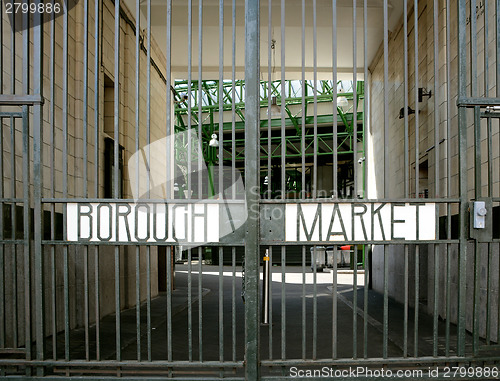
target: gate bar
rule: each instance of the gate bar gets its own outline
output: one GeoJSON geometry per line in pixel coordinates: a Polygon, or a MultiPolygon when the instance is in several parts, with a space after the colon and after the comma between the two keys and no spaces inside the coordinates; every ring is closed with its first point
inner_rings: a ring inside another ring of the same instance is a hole
{"type": "MultiPolygon", "coordinates": [[[[138,153],[140,148],[140,137],[139,133],[140,127],[140,68],[140,58],[141,52],[140,48],[141,38],[141,20],[140,1],[136,0],[135,18],[136,24],[135,34],[136,38],[135,45],[135,72],[136,70],[135,82],[135,152],[138,153]]],[[[138,244],[135,248],[136,266],[136,320],[136,346],[137,360],[141,362],[141,351],[142,347],[141,342],[141,282],[140,266],[141,248],[138,244]]],[[[136,196],[138,199],[140,192],[140,166],[139,155],[136,155],[136,179],[136,196]]]]}
{"type": "MultiPolygon", "coordinates": [[[[245,0],[245,80],[246,92],[245,107],[247,111],[245,121],[246,138],[245,143],[245,173],[248,222],[245,237],[245,289],[246,293],[245,314],[246,318],[245,331],[245,346],[246,360],[245,375],[246,379],[253,380],[259,379],[260,340],[259,309],[259,210],[259,170],[260,164],[259,151],[259,129],[260,123],[259,96],[259,81],[260,61],[259,56],[260,0],[245,0]]],[[[284,111],[282,107],[282,118],[284,111]]]]}
{"type": "MultiPolygon", "coordinates": [[[[468,215],[467,194],[467,158],[466,154],[467,144],[467,126],[466,111],[464,107],[459,107],[458,112],[459,152],[459,176],[460,196],[461,200],[460,207],[460,214],[461,218],[460,223],[459,266],[458,329],[458,356],[465,356],[465,346],[466,306],[466,282],[467,248],[467,240],[468,218],[464,217],[468,215]]],[[[465,0],[458,0],[457,6],[458,10],[457,14],[458,18],[458,99],[463,101],[466,96],[467,76],[467,60],[466,53],[467,45],[465,24],[466,26],[466,5],[465,0]]]]}
{"type": "MultiPolygon", "coordinates": [[[[99,93],[98,89],[100,88],[99,68],[100,64],[99,60],[100,56],[100,46],[99,42],[100,30],[100,18],[101,0],[95,0],[94,17],[94,75],[94,143],[95,147],[94,152],[94,183],[95,187],[94,191],[94,195],[97,199],[99,196],[99,157],[100,159],[99,142],[100,138],[99,131],[99,119],[100,115],[99,108],[99,93]]],[[[97,244],[94,248],[94,274],[95,282],[94,286],[95,300],[95,332],[96,360],[100,360],[100,320],[99,265],[99,247],[97,244]]]]}
{"type": "MultiPolygon", "coordinates": [[[[403,25],[404,53],[404,138],[404,190],[405,198],[409,198],[409,188],[410,184],[409,169],[409,158],[410,154],[409,143],[409,125],[408,116],[409,94],[408,61],[408,0],[404,0],[403,9],[403,25]]],[[[407,243],[404,246],[404,311],[403,334],[403,357],[408,357],[408,326],[409,292],[409,249],[407,243]]]]}
{"type": "MultiPolygon", "coordinates": [[[[434,99],[434,159],[435,163],[434,168],[435,198],[440,198],[440,146],[439,142],[440,138],[439,121],[439,73],[439,34],[438,1],[434,0],[433,5],[433,22],[434,54],[433,60],[434,62],[434,90],[435,94],[434,99]]],[[[433,355],[438,356],[438,320],[439,314],[438,310],[439,306],[439,273],[440,245],[435,243],[434,248],[434,301],[433,324],[433,355]]],[[[436,208],[436,214],[439,218],[440,207],[437,203],[436,208]]],[[[439,227],[436,227],[436,236],[439,237],[439,227]]]]}
{"type": "MultiPolygon", "coordinates": [[[[147,0],[147,51],[147,70],[146,77],[147,75],[146,114],[146,145],[149,146],[151,142],[151,0],[147,0]]],[[[152,362],[152,338],[151,315],[151,248],[148,244],[146,248],[146,281],[147,285],[146,290],[146,299],[147,343],[147,360],[152,362]]],[[[149,172],[146,177],[146,196],[149,201],[150,198],[150,184],[151,178],[149,172]]],[[[151,163],[151,150],[148,148],[146,162],[151,163]]]]}
{"type": "MultiPolygon", "coordinates": [[[[419,279],[419,272],[420,246],[416,244],[415,251],[415,290],[414,313],[414,357],[418,357],[418,344],[419,336],[418,332],[419,316],[419,300],[420,296],[419,291],[420,284],[419,279]]],[[[418,80],[419,76],[419,53],[418,55],[419,37],[418,19],[419,11],[418,0],[414,0],[414,77],[415,81],[414,88],[414,99],[418,100],[418,92],[419,84],[418,80]]],[[[414,124],[415,134],[415,200],[418,200],[420,191],[419,186],[420,155],[419,110],[419,106],[418,102],[415,102],[414,124]]]]}
{"type": "MultiPolygon", "coordinates": [[[[4,268],[5,264],[4,251],[5,245],[0,242],[0,348],[5,348],[5,334],[6,330],[5,323],[5,291],[4,287],[5,275],[5,270],[4,268]]],[[[0,152],[2,152],[0,156],[0,198],[4,198],[4,166],[3,153],[4,148],[3,139],[4,134],[3,129],[4,118],[0,114],[0,152]]],[[[0,241],[3,241],[4,237],[4,222],[3,218],[0,218],[0,241]]],[[[4,216],[4,201],[0,199],[0,216],[4,216]]],[[[0,87],[0,91],[4,91],[2,87],[0,87]]],[[[3,45],[0,49],[3,49],[3,45]]],[[[4,70],[0,70],[1,73],[4,70]]],[[[1,23],[0,27],[2,27],[1,23]]]]}
{"type": "MultiPolygon", "coordinates": [[[[388,112],[389,114],[388,95],[388,55],[389,51],[388,42],[388,0],[384,0],[383,5],[384,21],[383,19],[384,27],[383,45],[384,65],[384,197],[389,197],[388,187],[389,185],[389,160],[388,156],[389,128],[388,112]]],[[[384,295],[383,318],[383,357],[387,359],[388,345],[388,274],[388,249],[387,245],[384,245],[384,295]]]]}
{"type": "MultiPolygon", "coordinates": [[[[36,334],[36,345],[37,359],[42,361],[45,357],[45,338],[44,271],[42,240],[42,207],[43,161],[42,156],[43,152],[42,148],[43,142],[43,110],[41,104],[38,103],[33,105],[33,149],[34,153],[33,164],[34,229],[33,239],[35,264],[36,334]]],[[[43,86],[43,25],[40,12],[34,15],[33,38],[33,94],[38,95],[41,99],[43,86]]],[[[31,345],[27,350],[27,359],[31,359],[31,345]]],[[[31,330],[26,329],[26,334],[31,336],[31,330]]],[[[41,377],[42,371],[40,368],[37,373],[41,377]]]]}
{"type": "MultiPolygon", "coordinates": [[[[113,176],[114,188],[113,197],[117,200],[120,196],[119,165],[120,147],[119,143],[120,109],[120,23],[120,0],[115,0],[114,15],[114,134],[114,146],[113,151],[114,171],[113,176]]],[[[121,303],[120,299],[121,295],[120,282],[121,273],[120,264],[120,247],[116,245],[114,248],[114,260],[115,268],[114,272],[115,280],[115,331],[116,353],[116,360],[121,361],[121,303]]],[[[118,215],[116,218],[116,224],[118,224],[118,215]]]]}
{"type": "MultiPolygon", "coordinates": [[[[13,241],[11,249],[12,263],[11,275],[12,291],[12,320],[13,348],[18,348],[18,297],[17,293],[18,289],[17,284],[17,246],[15,242],[17,238],[17,203],[11,203],[11,211],[12,229],[11,236],[13,241]]],[[[11,165],[11,174],[13,181],[11,181],[11,196],[15,198],[17,197],[16,186],[16,181],[13,179],[17,179],[16,162],[16,137],[15,139],[16,131],[16,124],[15,120],[12,116],[10,119],[10,137],[11,153],[10,157],[11,165]]]]}

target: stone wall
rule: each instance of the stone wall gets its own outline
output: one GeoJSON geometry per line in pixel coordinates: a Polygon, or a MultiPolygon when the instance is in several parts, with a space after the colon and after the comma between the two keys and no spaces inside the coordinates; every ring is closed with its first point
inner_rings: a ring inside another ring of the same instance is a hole
{"type": "MultiPolygon", "coordinates": [[[[374,166],[369,173],[369,186],[368,193],[370,198],[405,198],[405,177],[404,156],[408,153],[409,167],[408,197],[416,197],[415,177],[419,177],[420,197],[428,196],[442,198],[459,196],[459,152],[457,106],[457,78],[458,74],[457,51],[457,6],[452,4],[449,27],[451,38],[448,53],[446,47],[446,23],[445,0],[438,3],[438,88],[434,84],[434,38],[433,1],[420,1],[418,12],[418,82],[415,78],[415,45],[414,10],[410,6],[408,16],[408,105],[416,110],[415,87],[422,87],[432,91],[432,96],[419,103],[418,124],[419,143],[418,156],[415,149],[415,114],[409,115],[408,124],[409,146],[405,148],[405,119],[398,119],[399,111],[404,105],[404,32],[402,19],[398,28],[389,34],[388,71],[388,142],[384,142],[384,62],[382,45],[378,56],[370,66],[371,79],[369,83],[370,99],[370,130],[368,156],[373,159],[374,166]],[[384,194],[384,145],[387,149],[388,159],[389,183],[384,194]],[[446,54],[449,54],[450,84],[446,80],[446,54]],[[439,163],[439,188],[435,186],[436,161],[439,163]],[[447,182],[447,166],[450,162],[449,189],[447,182]],[[416,155],[421,170],[416,174],[416,155]],[[447,135],[447,123],[450,123],[450,136],[447,135]],[[447,99],[447,86],[452,96],[447,99]],[[437,128],[438,140],[434,141],[437,128]],[[434,115],[438,113],[436,125],[434,115]],[[448,101],[451,109],[448,115],[448,101]]],[[[438,280],[438,312],[441,317],[446,317],[446,294],[448,262],[450,271],[451,293],[450,320],[455,323],[457,319],[458,262],[457,245],[442,245],[435,251],[434,245],[420,245],[420,302],[423,309],[430,313],[434,312],[434,279],[438,280]]],[[[492,338],[496,340],[498,320],[498,244],[493,244],[490,254],[485,246],[479,247],[480,301],[480,333],[483,337],[486,332],[486,309],[490,309],[492,338]],[[488,293],[486,284],[488,271],[491,275],[491,282],[488,293]],[[489,297],[489,307],[486,302],[489,297]]],[[[488,95],[484,89],[484,14],[478,13],[477,21],[478,57],[478,96],[495,96],[495,78],[494,36],[490,33],[486,46],[489,52],[489,70],[488,95]]],[[[389,246],[389,295],[400,302],[404,302],[404,246],[389,246]]],[[[467,261],[467,329],[472,330],[474,255],[473,245],[469,245],[467,261]]],[[[469,111],[468,119],[467,166],[468,185],[469,198],[474,198],[473,134],[472,115],[469,111]]],[[[373,288],[383,293],[383,283],[384,250],[382,246],[373,246],[373,288]]],[[[487,161],[486,121],[481,122],[481,134],[483,196],[487,187],[487,161]]],[[[415,246],[409,246],[409,305],[414,306],[415,272],[415,246]]],[[[500,156],[497,146],[492,152],[493,177],[491,182],[493,195],[500,195],[500,181],[499,170],[500,156]]],[[[494,25],[495,15],[493,4],[490,0],[489,25],[494,25]]],[[[493,143],[499,140],[498,122],[493,123],[493,143]]],[[[451,214],[456,215],[459,209],[456,204],[451,207],[451,214]]],[[[440,216],[446,214],[446,208],[440,208],[440,216]]]]}

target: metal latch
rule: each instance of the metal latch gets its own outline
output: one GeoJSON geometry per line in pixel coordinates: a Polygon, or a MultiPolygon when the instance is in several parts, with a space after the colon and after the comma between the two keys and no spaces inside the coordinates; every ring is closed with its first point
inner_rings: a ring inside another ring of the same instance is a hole
{"type": "Polygon", "coordinates": [[[482,198],[479,200],[472,201],[469,206],[470,212],[470,227],[469,231],[471,239],[474,239],[478,242],[491,242],[493,235],[493,221],[491,212],[493,204],[491,198],[482,198]]]}
{"type": "Polygon", "coordinates": [[[487,212],[486,205],[485,201],[474,201],[473,204],[473,227],[476,229],[485,229],[486,225],[486,218],[487,212]]]}

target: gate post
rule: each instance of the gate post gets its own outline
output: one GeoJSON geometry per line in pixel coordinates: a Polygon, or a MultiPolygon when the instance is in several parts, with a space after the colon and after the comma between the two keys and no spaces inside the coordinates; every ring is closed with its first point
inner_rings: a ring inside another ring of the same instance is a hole
{"type": "MultiPolygon", "coordinates": [[[[468,229],[469,218],[468,214],[467,165],[467,131],[466,108],[459,106],[458,111],[459,160],[459,171],[460,221],[459,264],[458,316],[458,356],[465,356],[466,302],[466,276],[468,229]]],[[[458,99],[462,99],[466,97],[467,93],[467,59],[466,54],[467,50],[466,41],[466,0],[458,0],[458,60],[458,99]]]]}
{"type": "MultiPolygon", "coordinates": [[[[43,258],[42,237],[43,233],[42,228],[42,217],[43,163],[42,159],[43,145],[43,109],[41,104],[38,103],[33,106],[33,145],[34,149],[33,169],[34,223],[34,232],[33,241],[34,245],[35,275],[35,298],[36,302],[35,306],[36,326],[35,334],[36,342],[36,356],[37,360],[44,360],[45,353],[44,310],[44,277],[43,258]]],[[[33,44],[34,48],[33,61],[33,94],[41,97],[43,86],[43,43],[43,27],[42,16],[39,12],[34,14],[35,24],[33,27],[33,44]]],[[[39,368],[38,375],[42,375],[43,370],[39,368]]]]}
{"type": "Polygon", "coordinates": [[[246,89],[245,104],[246,115],[245,122],[245,188],[248,220],[246,225],[245,244],[245,289],[246,293],[245,312],[245,380],[256,380],[260,379],[259,368],[259,261],[259,222],[260,218],[259,207],[260,194],[259,190],[260,144],[259,140],[260,118],[260,102],[259,83],[260,61],[259,56],[260,0],[245,0],[245,85],[246,89]]]}

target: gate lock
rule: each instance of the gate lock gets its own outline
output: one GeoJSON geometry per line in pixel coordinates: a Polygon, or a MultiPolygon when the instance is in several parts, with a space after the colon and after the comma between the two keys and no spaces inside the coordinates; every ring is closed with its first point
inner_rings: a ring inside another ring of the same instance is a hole
{"type": "Polygon", "coordinates": [[[484,201],[477,201],[473,202],[473,213],[474,217],[473,226],[476,229],[485,229],[486,221],[486,217],[487,213],[486,204],[484,201]]]}
{"type": "Polygon", "coordinates": [[[489,242],[492,238],[492,216],[490,211],[492,210],[492,199],[482,199],[471,202],[470,207],[471,224],[470,233],[470,237],[480,242],[489,242]]]}

